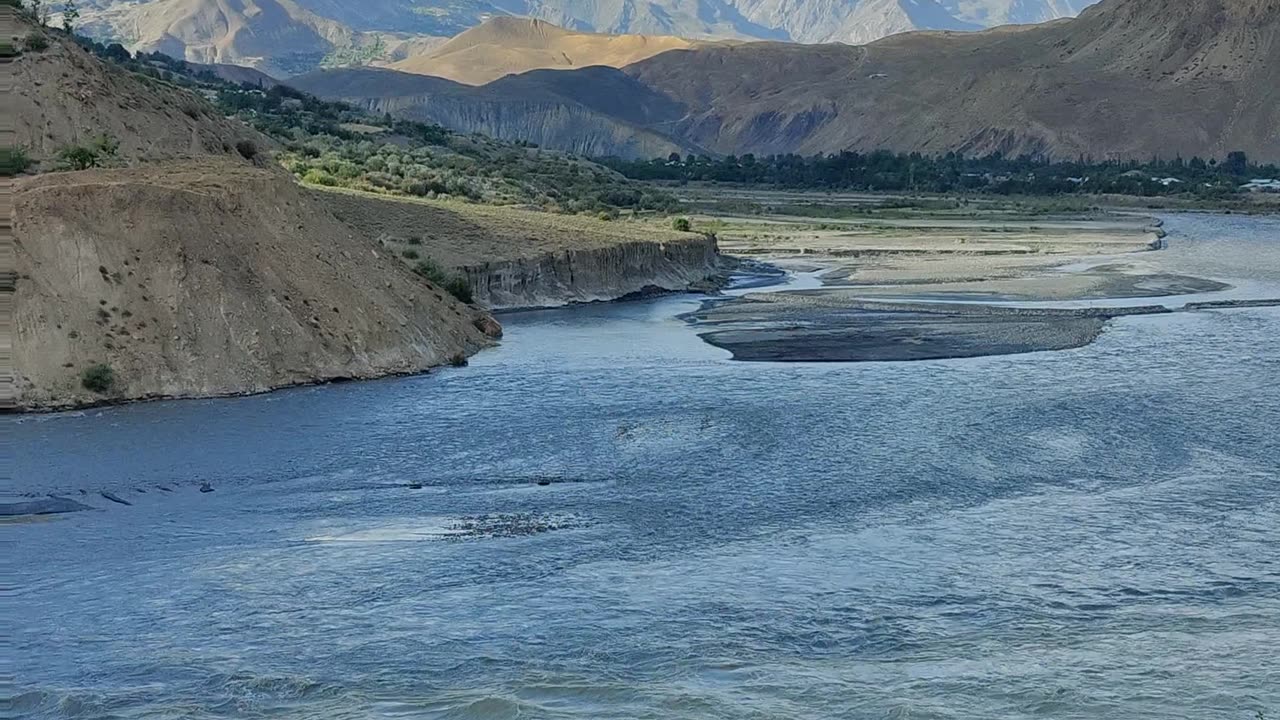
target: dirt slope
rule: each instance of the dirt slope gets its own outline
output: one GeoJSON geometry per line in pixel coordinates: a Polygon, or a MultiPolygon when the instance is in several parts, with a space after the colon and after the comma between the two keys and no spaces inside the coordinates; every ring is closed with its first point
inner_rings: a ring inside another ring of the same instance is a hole
{"type": "Polygon", "coordinates": [[[389,66],[396,70],[445,78],[470,85],[482,85],[504,76],[539,69],[562,69],[600,65],[619,68],[672,49],[686,49],[706,44],[671,36],[611,35],[570,31],[540,20],[503,16],[494,18],[451,39],[432,53],[408,59],[389,66]]]}
{"type": "Polygon", "coordinates": [[[14,91],[6,100],[12,103],[16,141],[35,161],[50,161],[64,146],[84,144],[105,134],[119,142],[119,160],[132,163],[187,157],[217,156],[238,157],[235,145],[240,140],[252,140],[258,148],[269,148],[273,143],[241,123],[224,117],[204,99],[184,89],[122,70],[100,61],[58,33],[50,32],[48,49],[25,53],[9,66],[14,72],[14,91]]]}
{"type": "Polygon", "coordinates": [[[16,405],[23,409],[66,406],[109,400],[244,393],[310,381],[421,371],[488,343],[473,323],[480,315],[419,278],[388,252],[380,250],[335,218],[283,173],[220,160],[208,160],[194,165],[188,161],[117,170],[51,174],[20,180],[14,200],[17,280],[14,326],[16,405]],[[81,373],[100,362],[114,369],[115,385],[108,393],[93,393],[81,386],[81,373]]]}

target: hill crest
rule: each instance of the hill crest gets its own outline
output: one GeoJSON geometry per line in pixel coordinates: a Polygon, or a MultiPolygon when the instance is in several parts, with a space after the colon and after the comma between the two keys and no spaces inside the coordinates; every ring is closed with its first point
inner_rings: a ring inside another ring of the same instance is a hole
{"type": "Polygon", "coordinates": [[[508,75],[543,69],[569,69],[595,66],[624,67],[666,51],[704,46],[708,43],[671,36],[613,35],[571,31],[538,19],[500,16],[489,20],[451,39],[432,52],[393,64],[392,68],[401,71],[444,78],[470,85],[483,85],[508,75]]]}

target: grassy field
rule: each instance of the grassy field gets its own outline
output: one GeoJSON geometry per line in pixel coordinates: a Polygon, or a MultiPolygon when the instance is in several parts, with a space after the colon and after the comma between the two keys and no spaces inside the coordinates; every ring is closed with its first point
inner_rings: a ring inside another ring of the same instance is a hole
{"type": "Polygon", "coordinates": [[[364,231],[370,238],[393,251],[412,267],[425,260],[450,268],[557,252],[605,247],[634,242],[666,242],[690,238],[691,234],[672,231],[669,219],[661,216],[622,216],[612,221],[590,216],[557,214],[523,207],[486,205],[453,200],[414,198],[394,198],[338,188],[313,189],[339,218],[364,231]]]}

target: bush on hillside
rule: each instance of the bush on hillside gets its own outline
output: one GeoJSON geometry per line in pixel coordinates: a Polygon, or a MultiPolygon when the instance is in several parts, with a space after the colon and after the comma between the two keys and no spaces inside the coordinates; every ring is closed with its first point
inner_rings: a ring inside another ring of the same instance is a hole
{"type": "Polygon", "coordinates": [[[9,177],[17,175],[23,172],[31,165],[31,161],[24,147],[12,147],[10,148],[0,148],[0,177],[9,177]]]}
{"type": "Polygon", "coordinates": [[[30,52],[40,52],[48,49],[49,45],[48,39],[41,33],[35,32],[28,34],[25,39],[23,45],[25,51],[30,52]]]}
{"type": "Polygon", "coordinates": [[[452,275],[444,284],[444,289],[460,301],[467,304],[471,304],[474,300],[472,288],[466,278],[460,275],[452,275]]]}
{"type": "Polygon", "coordinates": [[[72,170],[85,170],[98,166],[99,156],[93,149],[83,146],[69,146],[61,149],[58,154],[61,160],[72,170]]]}
{"type": "Polygon", "coordinates": [[[428,258],[418,261],[414,268],[414,272],[442,288],[460,301],[469,304],[473,302],[473,290],[465,277],[459,274],[451,274],[434,261],[428,258]]]}
{"type": "Polygon", "coordinates": [[[84,370],[81,376],[81,383],[84,388],[92,392],[102,394],[108,392],[115,384],[114,372],[108,365],[99,363],[84,370]]]}
{"type": "Polygon", "coordinates": [[[678,232],[691,232],[692,228],[692,222],[687,218],[681,217],[679,218],[675,218],[672,222],[672,228],[678,232]]]}
{"type": "Polygon", "coordinates": [[[61,160],[72,170],[84,170],[104,165],[117,155],[119,147],[119,142],[109,135],[104,134],[94,139],[87,145],[73,145],[62,148],[58,154],[61,160]]]}

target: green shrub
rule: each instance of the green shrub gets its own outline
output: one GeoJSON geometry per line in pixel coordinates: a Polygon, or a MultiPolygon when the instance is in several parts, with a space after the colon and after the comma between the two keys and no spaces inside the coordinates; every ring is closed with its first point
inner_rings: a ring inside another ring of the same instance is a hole
{"type": "Polygon", "coordinates": [[[69,146],[61,149],[57,155],[73,170],[85,170],[98,166],[100,158],[98,153],[93,148],[82,146],[69,146]]]}
{"type": "Polygon", "coordinates": [[[469,304],[473,302],[473,290],[465,277],[459,274],[451,274],[432,260],[428,258],[419,261],[414,268],[414,272],[444,289],[460,301],[469,304]]]}
{"type": "Polygon", "coordinates": [[[25,148],[17,147],[0,148],[0,177],[9,177],[17,175],[23,172],[30,166],[31,162],[25,148]]]}
{"type": "Polygon", "coordinates": [[[301,180],[306,183],[330,187],[338,186],[338,180],[323,170],[314,168],[307,171],[301,180]]]}
{"type": "Polygon", "coordinates": [[[248,140],[239,140],[235,146],[237,151],[245,160],[252,160],[257,155],[258,151],[256,144],[248,140]]]}
{"type": "Polygon", "coordinates": [[[473,302],[473,292],[469,283],[466,278],[460,275],[454,275],[447,279],[443,286],[445,290],[451,294],[461,302],[469,304],[473,302]]]}
{"type": "Polygon", "coordinates": [[[420,256],[418,251],[411,249],[407,249],[402,252],[402,255],[405,259],[414,260],[418,259],[420,256]]]}
{"type": "Polygon", "coordinates": [[[102,394],[108,392],[114,385],[115,379],[113,370],[107,364],[96,364],[84,370],[81,376],[81,383],[84,388],[92,392],[102,394]]]}
{"type": "Polygon", "coordinates": [[[414,266],[414,272],[432,282],[439,285],[443,285],[447,277],[446,271],[431,259],[422,259],[414,266]]]}
{"type": "Polygon", "coordinates": [[[675,218],[672,222],[672,228],[678,232],[691,232],[692,228],[692,222],[687,218],[681,217],[679,218],[675,218]]]}

